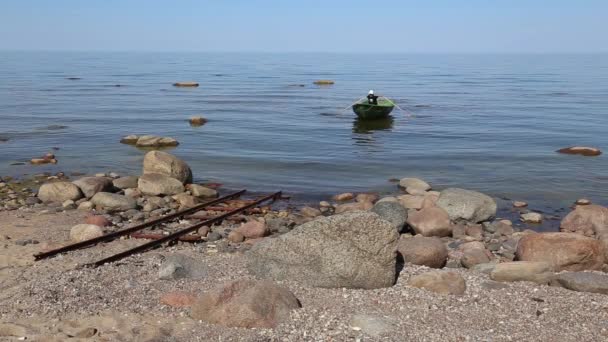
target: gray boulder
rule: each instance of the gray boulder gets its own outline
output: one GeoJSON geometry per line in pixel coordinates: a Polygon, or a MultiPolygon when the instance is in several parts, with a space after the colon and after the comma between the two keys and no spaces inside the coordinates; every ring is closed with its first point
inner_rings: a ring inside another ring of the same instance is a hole
{"type": "Polygon", "coordinates": [[[377,214],[382,218],[392,223],[398,232],[400,232],[403,230],[405,223],[407,219],[407,210],[398,202],[385,201],[383,202],[378,202],[372,207],[371,211],[377,214]]]}
{"type": "Polygon", "coordinates": [[[110,211],[125,211],[130,209],[134,209],[137,207],[137,203],[135,199],[122,195],[110,193],[103,192],[99,192],[92,197],[91,201],[97,209],[102,209],[110,211]]]}
{"type": "Polygon", "coordinates": [[[155,173],[148,173],[141,176],[138,181],[138,188],[143,194],[148,195],[154,196],[161,195],[175,195],[181,193],[185,191],[183,184],[178,180],[169,176],[163,174],[155,173]]]}
{"type": "Polygon", "coordinates": [[[449,188],[442,191],[436,205],[442,208],[448,213],[451,220],[456,222],[465,221],[475,223],[486,221],[492,218],[496,215],[497,205],[494,199],[484,194],[474,191],[456,188],[449,188]]]}
{"type": "Polygon", "coordinates": [[[84,177],[72,182],[77,186],[78,186],[86,198],[90,198],[94,196],[97,192],[110,192],[113,187],[112,179],[104,177],[84,177]]]}
{"type": "Polygon", "coordinates": [[[608,275],[596,273],[582,272],[566,272],[557,275],[552,281],[551,285],[560,286],[573,291],[608,294],[608,275]]]}
{"type": "Polygon", "coordinates": [[[163,280],[184,278],[195,279],[201,279],[207,276],[207,270],[203,263],[192,258],[181,254],[175,254],[166,257],[159,269],[159,279],[165,279],[163,280]]]}
{"type": "Polygon", "coordinates": [[[113,186],[119,189],[137,188],[138,186],[138,181],[139,177],[135,176],[124,176],[126,177],[121,177],[113,180],[113,186]]]}
{"type": "Polygon", "coordinates": [[[396,249],[399,235],[392,224],[373,213],[356,211],[334,216],[320,218],[302,225],[282,236],[257,243],[248,254],[248,268],[251,273],[259,277],[280,280],[290,280],[317,287],[334,288],[359,288],[370,289],[393,286],[396,275],[396,249]]]}
{"type": "Polygon", "coordinates": [[[39,188],[38,195],[39,198],[42,202],[49,203],[53,202],[58,203],[62,203],[68,200],[76,201],[83,197],[83,195],[79,187],[70,182],[65,182],[61,181],[59,182],[45,183],[39,188]]]}
{"type": "Polygon", "coordinates": [[[143,163],[143,175],[151,173],[158,174],[162,174],[179,180],[182,184],[191,183],[192,181],[192,172],[187,163],[176,157],[168,153],[160,151],[151,151],[145,155],[143,163]]]}

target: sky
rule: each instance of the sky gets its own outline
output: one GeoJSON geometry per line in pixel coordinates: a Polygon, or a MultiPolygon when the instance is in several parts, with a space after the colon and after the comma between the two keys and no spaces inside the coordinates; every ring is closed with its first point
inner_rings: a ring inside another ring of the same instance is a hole
{"type": "Polygon", "coordinates": [[[608,0],[385,0],[379,1],[339,0],[54,0],[0,0],[0,50],[155,51],[188,51],[345,52],[470,53],[575,53],[608,52],[608,0]]]}

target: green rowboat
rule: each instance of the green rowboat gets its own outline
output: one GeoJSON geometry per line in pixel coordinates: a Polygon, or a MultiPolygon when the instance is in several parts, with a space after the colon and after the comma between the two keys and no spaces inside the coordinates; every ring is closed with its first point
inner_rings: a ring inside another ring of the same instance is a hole
{"type": "Polygon", "coordinates": [[[385,118],[390,114],[394,107],[394,103],[387,99],[378,99],[378,104],[369,104],[367,98],[358,102],[352,106],[353,110],[358,117],[363,120],[371,120],[385,118]]]}

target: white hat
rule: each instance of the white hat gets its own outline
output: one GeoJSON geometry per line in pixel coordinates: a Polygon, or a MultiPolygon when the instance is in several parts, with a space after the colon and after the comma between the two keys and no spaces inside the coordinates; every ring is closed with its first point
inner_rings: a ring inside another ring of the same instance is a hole
{"type": "Polygon", "coordinates": [[[374,90],[370,90],[369,93],[371,95],[375,94],[374,93],[374,90]]]}

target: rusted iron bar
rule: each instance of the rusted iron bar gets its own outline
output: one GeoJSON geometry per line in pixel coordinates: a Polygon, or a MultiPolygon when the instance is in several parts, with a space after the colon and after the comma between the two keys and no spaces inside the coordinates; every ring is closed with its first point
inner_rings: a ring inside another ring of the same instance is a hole
{"type": "MultiPolygon", "coordinates": [[[[214,211],[225,212],[229,212],[235,209],[235,207],[227,207],[229,206],[224,207],[216,206],[211,206],[213,207],[209,207],[205,208],[205,211],[214,211]]],[[[262,210],[258,208],[253,208],[249,210],[247,210],[247,212],[252,213],[262,213],[262,210]]]]}
{"type": "MultiPolygon", "coordinates": [[[[185,216],[185,219],[202,220],[208,220],[214,218],[215,216],[192,214],[193,215],[189,215],[185,216]]],[[[246,218],[242,217],[230,217],[224,220],[226,221],[235,222],[237,223],[246,220],[246,218]]]]}
{"type": "Polygon", "coordinates": [[[210,226],[231,216],[256,206],[264,202],[271,200],[275,201],[280,198],[282,192],[278,192],[264,197],[248,205],[238,208],[209,220],[204,221],[181,230],[157,240],[152,241],[106,258],[83,266],[88,267],[97,267],[107,263],[110,263],[138,253],[143,252],[166,242],[174,241],[180,237],[196,230],[204,226],[210,226]]]}
{"type": "MultiPolygon", "coordinates": [[[[131,238],[140,239],[158,240],[166,236],[168,236],[163,234],[145,233],[135,233],[130,235],[131,238]]],[[[204,240],[201,235],[195,234],[190,234],[183,236],[179,237],[178,241],[191,242],[195,242],[204,241],[204,240]]]]}
{"type": "Polygon", "coordinates": [[[70,251],[76,250],[102,242],[109,241],[121,236],[128,235],[134,232],[142,230],[148,227],[152,226],[189,214],[199,211],[207,207],[222,203],[230,199],[241,196],[247,190],[242,190],[231,194],[197,206],[187,209],[150,221],[128,228],[98,237],[62,247],[54,250],[34,255],[36,261],[70,251]]]}

